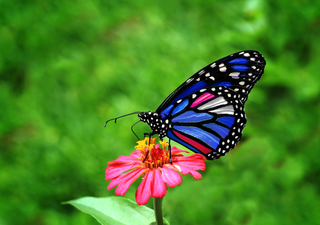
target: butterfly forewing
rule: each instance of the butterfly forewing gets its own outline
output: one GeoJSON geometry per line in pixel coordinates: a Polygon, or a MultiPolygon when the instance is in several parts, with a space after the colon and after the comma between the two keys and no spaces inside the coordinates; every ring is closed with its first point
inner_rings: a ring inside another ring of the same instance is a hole
{"type": "Polygon", "coordinates": [[[188,79],[173,92],[166,99],[159,107],[156,112],[160,113],[175,102],[195,92],[205,88],[223,86],[231,89],[240,95],[240,100],[245,103],[250,92],[254,85],[260,78],[263,73],[266,62],[262,55],[256,51],[248,50],[232,54],[206,66],[188,79]]]}
{"type": "Polygon", "coordinates": [[[163,115],[165,119],[169,119],[169,129],[167,135],[169,138],[181,144],[195,152],[205,155],[207,159],[216,159],[224,155],[236,146],[241,137],[246,121],[243,104],[240,100],[241,96],[232,90],[223,86],[221,87],[205,88],[195,92],[173,103],[169,110],[163,115]]]}

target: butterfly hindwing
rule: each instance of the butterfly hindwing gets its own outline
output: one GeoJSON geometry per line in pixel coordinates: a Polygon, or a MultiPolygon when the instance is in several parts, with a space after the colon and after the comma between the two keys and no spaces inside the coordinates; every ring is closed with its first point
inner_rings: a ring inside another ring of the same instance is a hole
{"type": "Polygon", "coordinates": [[[166,98],[164,102],[159,107],[157,110],[158,113],[162,111],[176,101],[204,88],[223,86],[230,88],[240,95],[240,99],[244,104],[247,99],[248,95],[256,82],[259,80],[263,73],[266,62],[262,55],[256,51],[248,50],[232,54],[206,66],[188,79],[166,98]]]}
{"type": "Polygon", "coordinates": [[[163,115],[165,120],[169,119],[169,128],[167,134],[168,138],[173,140],[196,152],[200,153],[206,156],[207,159],[216,159],[222,156],[235,147],[241,137],[246,121],[243,104],[240,100],[241,96],[229,88],[223,87],[208,88],[202,89],[173,103],[171,107],[163,115]]]}

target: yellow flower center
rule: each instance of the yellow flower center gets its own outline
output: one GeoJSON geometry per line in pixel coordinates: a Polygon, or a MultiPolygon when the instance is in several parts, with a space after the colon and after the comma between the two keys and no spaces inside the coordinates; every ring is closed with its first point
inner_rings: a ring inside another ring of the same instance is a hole
{"type": "Polygon", "coordinates": [[[136,149],[141,151],[141,159],[142,163],[145,168],[153,169],[156,168],[161,167],[165,164],[169,163],[170,161],[170,157],[169,152],[167,149],[168,144],[167,141],[159,141],[160,145],[155,143],[156,136],[155,138],[150,138],[146,137],[145,139],[137,142],[138,144],[139,145],[135,146],[136,149]],[[161,144],[162,148],[159,148],[161,144]]]}

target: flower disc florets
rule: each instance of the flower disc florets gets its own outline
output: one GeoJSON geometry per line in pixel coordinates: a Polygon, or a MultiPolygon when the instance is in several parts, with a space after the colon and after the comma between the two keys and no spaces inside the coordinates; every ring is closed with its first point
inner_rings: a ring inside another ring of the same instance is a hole
{"type": "Polygon", "coordinates": [[[157,138],[150,138],[150,144],[147,143],[149,139],[145,138],[146,139],[142,141],[138,141],[138,146],[137,144],[136,149],[141,151],[142,155],[141,154],[141,159],[145,168],[147,168],[151,169],[161,167],[165,164],[169,163],[170,161],[170,155],[168,150],[167,149],[168,144],[167,141],[160,141],[160,144],[155,144],[155,139],[157,138]],[[161,144],[162,148],[159,148],[161,144]]]}

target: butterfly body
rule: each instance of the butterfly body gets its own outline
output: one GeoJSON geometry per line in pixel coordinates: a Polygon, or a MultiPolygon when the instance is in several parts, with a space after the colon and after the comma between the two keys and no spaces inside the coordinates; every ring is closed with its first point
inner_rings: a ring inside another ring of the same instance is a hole
{"type": "Polygon", "coordinates": [[[160,139],[166,137],[183,145],[193,151],[201,154],[210,160],[217,159],[224,155],[236,146],[240,139],[247,120],[244,110],[244,105],[252,88],[261,77],[263,73],[266,62],[262,55],[256,51],[248,50],[232,54],[208,65],[189,78],[167,97],[155,112],[139,112],[140,121],[147,123],[153,131],[149,135],[158,135],[160,139]]]}
{"type": "Polygon", "coordinates": [[[151,136],[155,134],[158,134],[159,138],[161,139],[167,136],[167,132],[169,128],[169,120],[167,119],[165,120],[160,117],[158,113],[149,111],[150,112],[142,112],[138,114],[138,116],[142,122],[144,122],[148,124],[152,130],[152,133],[148,134],[151,136]]]}

